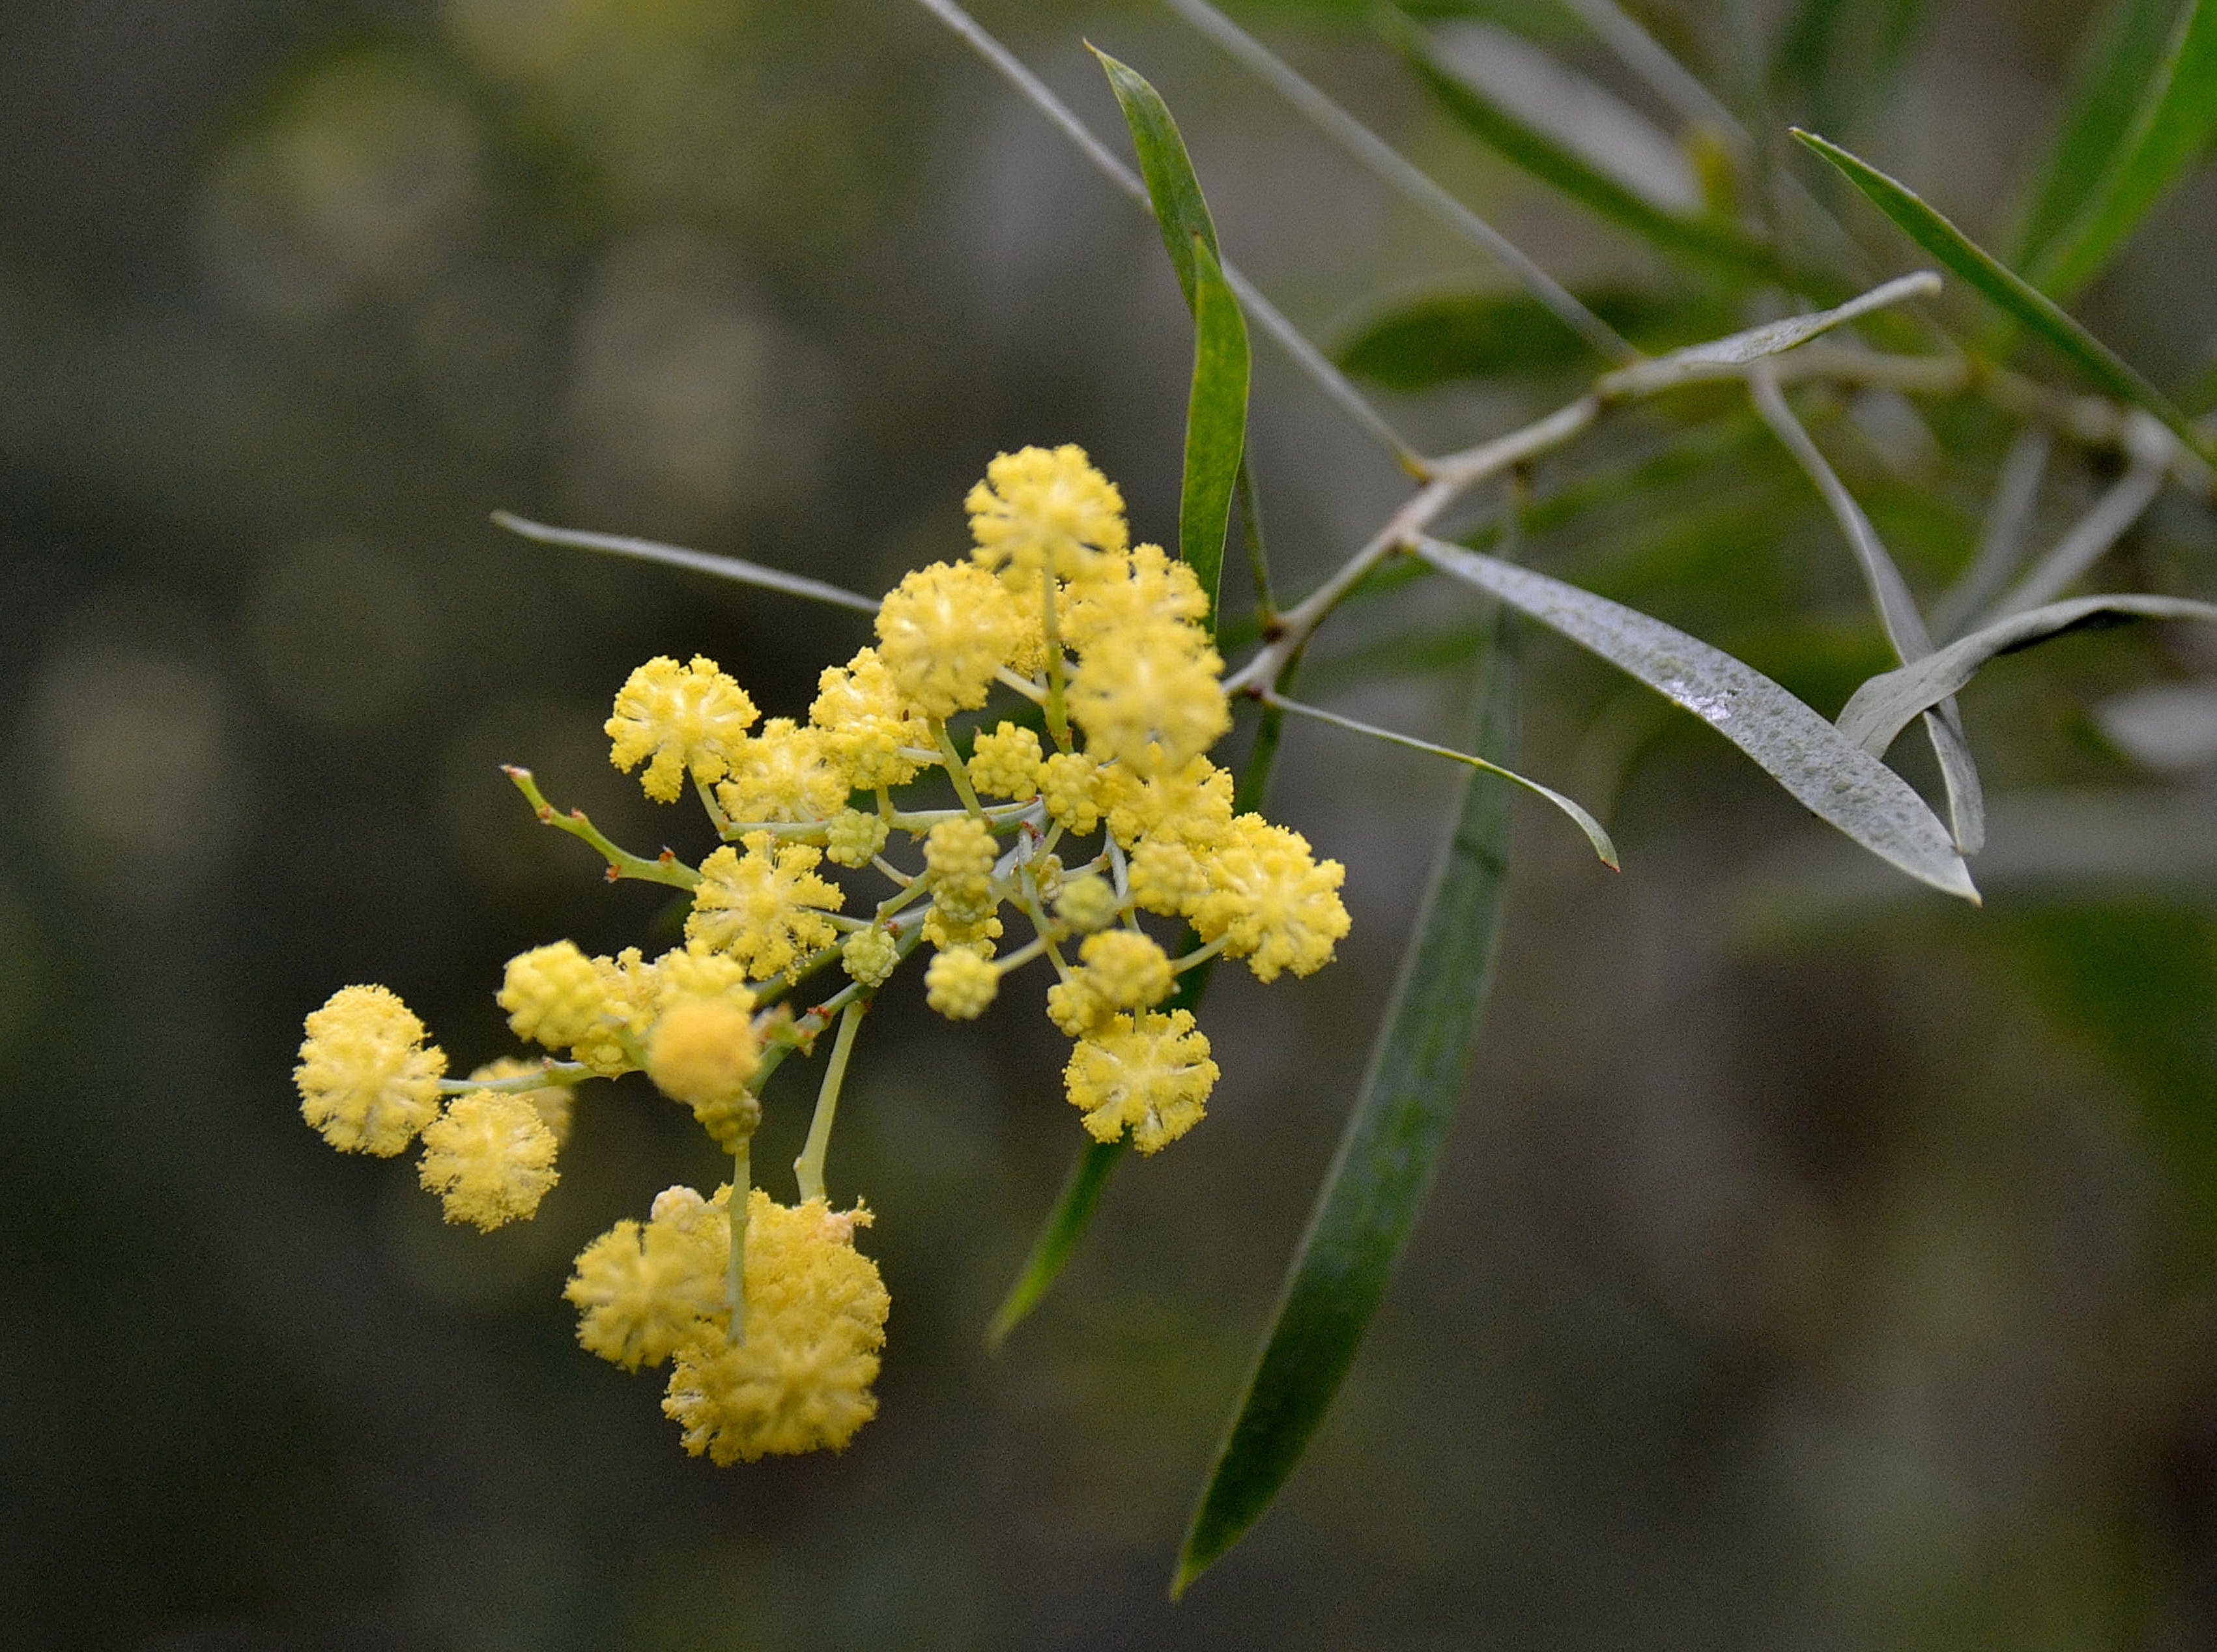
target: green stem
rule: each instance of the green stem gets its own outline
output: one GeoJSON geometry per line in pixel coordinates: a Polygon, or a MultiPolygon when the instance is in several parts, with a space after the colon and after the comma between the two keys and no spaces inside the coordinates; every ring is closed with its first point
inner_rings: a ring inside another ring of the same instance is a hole
{"type": "Polygon", "coordinates": [[[929,724],[937,745],[941,759],[949,775],[955,791],[967,813],[982,817],[986,815],[968,779],[966,767],[944,723],[934,718],[929,724]]]}
{"type": "Polygon", "coordinates": [[[441,1079],[438,1087],[441,1094],[454,1095],[485,1091],[504,1094],[523,1093],[536,1089],[559,1086],[575,1086],[595,1076],[584,1063],[573,1062],[548,1062],[545,1066],[526,1074],[498,1080],[441,1079]]]}
{"type": "Polygon", "coordinates": [[[824,1199],[824,1169],[830,1137],[855,1033],[870,1001],[859,997],[849,1003],[842,1013],[834,1047],[829,1060],[804,1149],[794,1167],[801,1200],[824,1199]]]}
{"type": "Polygon", "coordinates": [[[690,890],[700,883],[700,874],[666,849],[653,860],[621,848],[603,835],[580,810],[573,809],[563,816],[544,798],[530,770],[515,765],[503,765],[503,770],[529,803],[540,821],[587,842],[607,860],[608,879],[632,878],[690,890]]]}
{"type": "Polygon", "coordinates": [[[750,1184],[750,1137],[740,1140],[733,1152],[734,1167],[728,1208],[730,1238],[726,1291],[730,1306],[729,1341],[734,1346],[743,1346],[745,1341],[746,1304],[744,1278],[744,1254],[749,1217],[750,1184]]]}

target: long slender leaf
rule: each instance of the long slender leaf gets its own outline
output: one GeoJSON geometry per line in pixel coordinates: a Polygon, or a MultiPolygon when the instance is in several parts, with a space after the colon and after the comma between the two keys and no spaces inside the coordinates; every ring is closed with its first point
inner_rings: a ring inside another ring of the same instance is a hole
{"type": "Polygon", "coordinates": [[[2077,364],[2096,383],[2113,395],[2137,404],[2158,418],[2192,450],[2208,459],[2216,452],[2170,400],[2047,296],[1972,242],[1957,227],[1901,183],[1842,148],[1813,133],[1794,128],[1794,137],[1840,170],[1903,231],[1997,306],[2077,364]]]}
{"type": "Polygon", "coordinates": [[[1108,1178],[1129,1149],[1122,1138],[1108,1143],[1089,1141],[1076,1161],[1018,1275],[994,1315],[985,1338],[988,1352],[997,1352],[1010,1333],[1043,1299],[1086,1231],[1108,1178]]]}
{"type": "Polygon", "coordinates": [[[714,576],[868,613],[877,613],[879,600],[814,579],[767,567],[736,557],[696,551],[633,537],[565,528],[540,523],[503,511],[494,511],[491,518],[496,525],[527,539],[567,547],[591,550],[707,573],[714,576]]]}
{"type": "Polygon", "coordinates": [[[2165,467],[2159,462],[2142,462],[2131,466],[2028,574],[1994,604],[1996,616],[2030,610],[2052,601],[2090,570],[2127,533],[2152,503],[2165,481],[2165,467]]]}
{"type": "Polygon", "coordinates": [[[2132,129],[2134,114],[2164,60],[2179,10],[2179,0],[2116,0],[2090,35],[2077,65],[2058,133],[2010,244],[2010,262],[2021,268],[2037,269],[2052,244],[2080,218],[2132,129]]]}
{"type": "Polygon", "coordinates": [[[1836,730],[1824,718],[1776,683],[1743,663],[1655,619],[1552,578],[1445,542],[1426,539],[1418,551],[1433,565],[1480,589],[1565,635],[1698,716],[1741,749],[1812,811],[1895,867],[1949,894],[1976,900],[1975,886],[1946,829],[1907,782],[1836,730]]]}
{"type": "Polygon", "coordinates": [[[2155,595],[2109,595],[2072,600],[2015,614],[1965,637],[1914,663],[1868,680],[1853,695],[1841,714],[1837,730],[1842,737],[1872,755],[1882,755],[1910,721],[1964,687],[1984,665],[1994,658],[2090,625],[2138,617],[2217,622],[2217,604],[2155,595]]]}
{"type": "Polygon", "coordinates": [[[1483,92],[1441,59],[1436,43],[1404,21],[1386,25],[1421,81],[1443,109],[1485,143],[1535,176],[1658,250],[1701,262],[1745,280],[1803,287],[1829,299],[1842,295],[1838,280],[1814,272],[1788,272],[1763,240],[1728,220],[1673,213],[1597,169],[1555,139],[1541,132],[1483,92]]]}
{"type": "Polygon", "coordinates": [[[2206,152],[2217,132],[2217,0],[2189,0],[2155,71],[2149,78],[2132,124],[2090,196],[2086,210],[2029,270],[2035,283],[2060,299],[2067,300],[2102,270],[2146,216],[2206,152]]]}
{"type": "Polygon", "coordinates": [[[1599,380],[1596,391],[1605,398],[1641,396],[1681,384],[1721,376],[1738,376],[1739,370],[1767,357],[1786,352],[1849,322],[1910,299],[1936,295],[1942,288],[1941,278],[1929,271],[1920,271],[1891,280],[1836,307],[1814,313],[1790,317],[1692,346],[1610,373],[1599,380]]]}
{"type": "Polygon", "coordinates": [[[1141,75],[1121,61],[1089,46],[1105,73],[1132,134],[1141,172],[1166,251],[1189,310],[1195,308],[1197,273],[1192,243],[1197,237],[1220,264],[1221,256],[1213,221],[1176,123],[1158,93],[1141,75]]]}
{"type": "Polygon", "coordinates": [[[1195,269],[1195,304],[1196,344],[1187,419],[1179,521],[1180,554],[1195,570],[1213,613],[1217,608],[1224,554],[1244,449],[1251,370],[1250,344],[1238,299],[1226,284],[1213,251],[1197,232],[1189,243],[1195,269]]]}
{"type": "MultiPolygon", "coordinates": [[[[1175,1598],[1238,1540],[1275,1498],[1321,1422],[1353,1360],[1432,1180],[1446,1130],[1467,1076],[1492,972],[1505,888],[1512,809],[1510,792],[1473,774],[1385,1017],[1362,1090],[1288,1274],[1271,1327],[1186,1535],[1171,1592],[1175,1598]]],[[[1514,762],[1516,746],[1516,669],[1506,615],[1498,622],[1485,687],[1479,749],[1494,762],[1514,762]]]]}

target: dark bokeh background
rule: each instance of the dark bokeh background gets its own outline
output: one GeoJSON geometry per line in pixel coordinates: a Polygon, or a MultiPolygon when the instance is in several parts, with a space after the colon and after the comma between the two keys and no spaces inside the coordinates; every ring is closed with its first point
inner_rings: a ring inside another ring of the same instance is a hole
{"type": "MultiPolygon", "coordinates": [[[[503,538],[492,507],[741,552],[869,588],[961,543],[960,493],[997,448],[1076,439],[1125,485],[1143,535],[1172,533],[1189,330],[1151,228],[917,10],[885,0],[10,0],[0,25],[0,1605],[12,1645],[157,1649],[2197,1646],[2217,1643],[2217,840],[2210,772],[2135,769],[2091,709],[2217,664],[2186,638],[2107,635],[1998,667],[1966,706],[1998,798],[1985,912],[1953,908],[1856,859],[1708,735],[1546,643],[1532,645],[1530,766],[1609,809],[1628,869],[1609,878],[1553,817],[1531,817],[1487,1042],[1436,1197],[1337,1412],[1277,1511],[1176,1611],[1162,1597],[1176,1538],[1344,1110],[1454,780],[1418,757],[1298,730],[1273,808],[1346,863],[1356,928],[1333,971],[1265,991],[1227,970],[1204,1017],[1226,1075],[1207,1126],[1120,1179],[1063,1289],[994,1362],[978,1335],[1077,1143],[1053,1034],[1017,992],[983,1028],[950,1029],[905,1001],[874,1019],[831,1165],[835,1193],[868,1196],[894,1307],[880,1418],[846,1454],[719,1472],[680,1453],[658,1391],[577,1352],[559,1285],[577,1246],[667,1184],[717,1174],[690,1123],[633,1082],[589,1091],[559,1188],[534,1224],[485,1238],[444,1230],[407,1165],[336,1156],[299,1123],[288,1077],[301,1014],[345,981],[392,983],[465,1066],[508,1048],[491,993],[509,952],[561,934],[607,950],[672,921],[652,890],[606,887],[582,847],[536,828],[493,766],[519,760],[628,842],[704,844],[609,769],[597,727],[615,684],[647,654],[711,652],[785,714],[862,638],[854,617],[503,538]]],[[[1106,132],[1115,117],[1078,41],[1085,32],[1154,76],[1183,119],[1232,249],[1301,323],[1326,337],[1380,292],[1491,279],[1152,9],[981,7],[1106,132]]],[[[1806,490],[1759,446],[1534,543],[1535,558],[1736,646],[1831,710],[1880,657],[1837,545],[1806,490]]],[[[2050,117],[2082,9],[2064,0],[1948,0],[1884,89],[1844,100],[1868,43],[1782,91],[1990,231],[2050,117]]],[[[1324,31],[1311,7],[1275,38],[1569,279],[1653,278],[1652,262],[1469,148],[1364,40],[1324,31]]],[[[1264,347],[1255,458],[1286,583],[1314,578],[1402,496],[1394,472],[1264,347]]],[[[1936,414],[1945,462],[1882,403],[1826,435],[1926,590],[1967,556],[2002,430],[1936,414]]],[[[2157,219],[2087,313],[2169,383],[2208,361],[2212,193],[2200,180],[2157,219]]],[[[1312,680],[1339,705],[1440,737],[1460,728],[1473,605],[1432,593],[1349,621],[1349,640],[1426,626],[1444,667],[1392,644],[1312,680]]],[[[1544,409],[1563,387],[1520,381],[1393,404],[1427,442],[1475,440],[1544,409]]],[[[2217,589],[2208,516],[2174,498],[2127,547],[2126,578],[2217,589]]],[[[1677,0],[1641,14],[1725,84],[1724,6],[1677,0]]],[[[2041,506],[2052,535],[2101,479],[2068,459],[2041,506]]],[[[1637,102],[1608,64],[1537,5],[1511,8],[1637,102]]],[[[768,1164],[798,1145],[800,1079],[773,1097],[768,1164]]]]}

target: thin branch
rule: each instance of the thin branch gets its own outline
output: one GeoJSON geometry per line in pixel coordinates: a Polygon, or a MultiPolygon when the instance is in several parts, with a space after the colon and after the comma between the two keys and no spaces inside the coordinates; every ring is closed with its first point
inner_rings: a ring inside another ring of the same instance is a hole
{"type": "Polygon", "coordinates": [[[580,809],[560,813],[544,798],[530,770],[515,765],[503,765],[503,771],[522,792],[540,822],[582,840],[601,854],[608,864],[608,879],[632,878],[690,890],[701,882],[700,873],[665,848],[658,858],[651,859],[635,854],[612,842],[580,809]]]}
{"type": "Polygon", "coordinates": [[[1170,8],[1273,88],[1309,120],[1383,181],[1454,232],[1504,267],[1550,313],[1606,359],[1620,366],[1640,360],[1640,353],[1596,314],[1558,283],[1510,241],[1206,0],[1164,0],[1170,8]]]}
{"type": "Polygon", "coordinates": [[[695,551],[632,537],[564,528],[541,524],[503,510],[491,513],[491,520],[498,526],[528,539],[574,548],[586,549],[704,572],[730,580],[873,614],[880,608],[878,600],[818,580],[772,569],[737,558],[695,551]]]}
{"type": "MultiPolygon", "coordinates": [[[[1152,216],[1154,208],[1143,181],[1090,132],[1072,110],[1017,58],[951,0],[917,0],[1071,139],[1092,165],[1152,216]]],[[[1267,331],[1332,402],[1380,442],[1405,469],[1420,477],[1430,473],[1425,462],[1355,387],[1228,259],[1220,262],[1224,274],[1249,315],[1267,331]]]]}
{"type": "Polygon", "coordinates": [[[1992,601],[2017,568],[2053,445],[2050,435],[2041,425],[2027,424],[2018,434],[2003,463],[1982,528],[1979,550],[1961,577],[1935,607],[1932,628],[1939,638],[1952,639],[1961,634],[1970,620],[1992,601]]]}
{"type": "Polygon", "coordinates": [[[2158,494],[2165,477],[2162,465],[2144,461],[2134,464],[2062,539],[2012,589],[1994,604],[1990,619],[1998,619],[2041,606],[2053,600],[2092,567],[2142,516],[2158,494]]]}

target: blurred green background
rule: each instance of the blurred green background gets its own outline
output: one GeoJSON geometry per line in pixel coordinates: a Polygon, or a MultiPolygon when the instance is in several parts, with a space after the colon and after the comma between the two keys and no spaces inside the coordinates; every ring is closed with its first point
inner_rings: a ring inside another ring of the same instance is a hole
{"type": "MultiPolygon", "coordinates": [[[[1152,227],[918,9],[889,0],[10,0],[0,25],[0,1605],[13,1645],[232,1652],[266,1648],[2202,1647],[2217,1633],[2217,772],[2117,737],[2120,698],[2217,671],[2206,638],[2110,632],[1998,666],[1965,700],[1997,801],[1983,913],[1955,908],[1856,859],[1711,736],[1555,644],[1532,645],[1528,767],[1608,811],[1627,869],[1610,878],[1553,816],[1529,816],[1491,1026],[1436,1195],[1335,1415],[1275,1512],[1176,1610],[1163,1600],[1174,1547],[1342,1119],[1455,780],[1417,755],[1297,728],[1272,808],[1346,865],[1356,929],[1332,971],[1266,991],[1226,970],[1203,1016],[1226,1075],[1206,1126],[1158,1160],[1127,1165],[1061,1290],[994,1361],[979,1335],[1079,1141],[1034,988],[959,1029],[895,991],[868,1031],[831,1165],[835,1194],[868,1197],[894,1305],[879,1418],[847,1453],[718,1471],[681,1454],[658,1390],[579,1353],[559,1289],[576,1248],[670,1182],[718,1175],[691,1122],[634,1081],[593,1088],[540,1219],[486,1238],[443,1229],[408,1164],[339,1157],[300,1125],[288,1077],[301,1015],[344,982],[391,983],[465,1068],[509,1048],[491,993],[507,955],[559,934],[608,951],[672,922],[654,890],[606,886],[583,847],[536,828],[494,765],[517,761],[630,844],[707,848],[691,815],[658,812],[608,767],[598,725],[624,673],[651,653],[711,653],[783,715],[866,635],[855,616],[503,537],[491,509],[730,551],[869,589],[964,543],[960,496],[997,449],[1077,440],[1124,486],[1143,537],[1173,533],[1189,330],[1152,227]]],[[[1638,13],[1723,90],[1748,83],[1729,25],[1750,12],[1774,40],[1769,92],[1998,237],[2088,18],[2077,0],[1763,7],[1659,0],[1638,13]]],[[[979,9],[1108,135],[1116,119],[1080,35],[1139,66],[1179,111],[1231,252],[1316,336],[1339,338],[1385,294],[1498,282],[1154,9],[999,3],[979,9]]],[[[1884,657],[1830,521],[1777,454],[1743,440],[1683,478],[1535,533],[1532,559],[1738,650],[1829,712],[1884,657]]],[[[1242,13],[1568,281],[1676,291],[1654,258],[1482,153],[1429,108],[1389,54],[1314,3],[1242,13]]],[[[2004,428],[1973,413],[1870,402],[1825,437],[1924,592],[1967,559],[2004,428]]],[[[1394,469],[1259,344],[1254,454],[1284,584],[1320,576],[1404,496],[1394,469]]],[[[1347,620],[1310,681],[1335,706],[1442,739],[1464,728],[1475,602],[1420,589],[1347,620]]],[[[2185,385],[2210,361],[2217,194],[2202,176],[2165,207],[2082,312],[2158,379],[2185,385]]],[[[1566,393],[1559,351],[1539,371],[1389,399],[1394,418],[1435,447],[1506,430],[1566,393]]],[[[2217,590],[2217,531],[2174,496],[2128,542],[2118,583],[2217,590]]],[[[1539,2],[1490,9],[1636,104],[1642,95],[1559,14],[1539,2]]],[[[2052,539],[2104,480],[2066,455],[2040,506],[2052,539]]],[[[808,1079],[774,1090],[763,1164],[790,1160],[808,1079]]],[[[1599,443],[1634,456],[1677,439],[1658,415],[1599,443]]],[[[1584,451],[1542,469],[1541,496],[1601,462],[1584,451]]]]}

